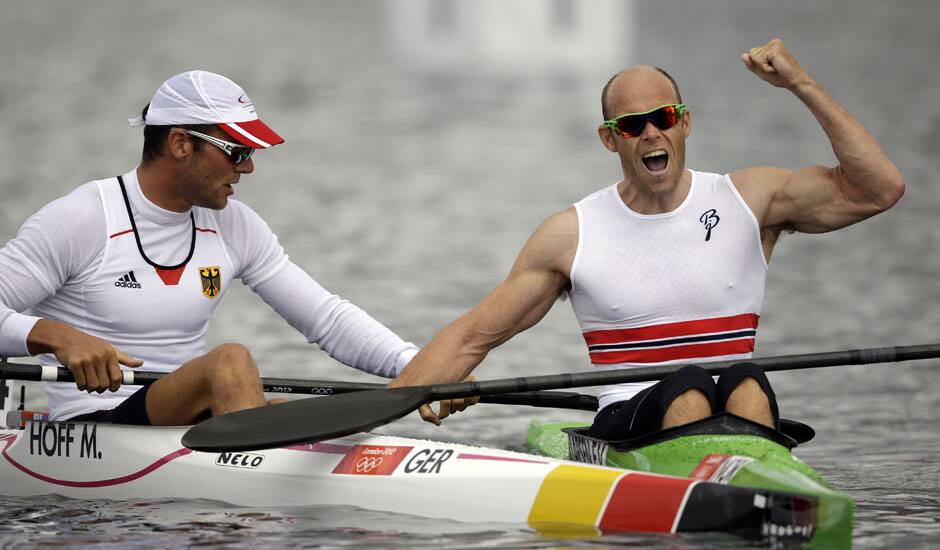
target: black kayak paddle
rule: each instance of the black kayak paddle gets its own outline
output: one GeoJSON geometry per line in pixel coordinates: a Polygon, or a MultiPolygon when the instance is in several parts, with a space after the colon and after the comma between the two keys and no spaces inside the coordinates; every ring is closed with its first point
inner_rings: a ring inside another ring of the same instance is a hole
{"type": "MultiPolygon", "coordinates": [[[[294,444],[315,442],[369,430],[400,418],[424,404],[436,400],[519,392],[659,380],[680,369],[685,365],[669,365],[644,368],[633,368],[584,373],[552,375],[363,391],[244,410],[211,418],[196,425],[185,434],[182,441],[185,446],[198,451],[217,452],[257,450],[294,444]]],[[[700,366],[713,375],[728,367],[743,362],[758,364],[766,371],[792,370],[847,365],[885,363],[940,357],[940,344],[921,345],[863,349],[811,354],[791,355],[707,363],[700,366]]]]}

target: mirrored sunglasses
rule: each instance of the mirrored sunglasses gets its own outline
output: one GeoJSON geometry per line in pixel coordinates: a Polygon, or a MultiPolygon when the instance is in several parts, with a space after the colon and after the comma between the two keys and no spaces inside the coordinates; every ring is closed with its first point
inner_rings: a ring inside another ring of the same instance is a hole
{"type": "Polygon", "coordinates": [[[604,121],[603,126],[612,129],[624,137],[635,137],[640,135],[649,121],[660,130],[666,130],[676,125],[682,118],[687,109],[686,104],[669,104],[661,106],[646,112],[638,113],[626,113],[609,120],[604,121]]]}

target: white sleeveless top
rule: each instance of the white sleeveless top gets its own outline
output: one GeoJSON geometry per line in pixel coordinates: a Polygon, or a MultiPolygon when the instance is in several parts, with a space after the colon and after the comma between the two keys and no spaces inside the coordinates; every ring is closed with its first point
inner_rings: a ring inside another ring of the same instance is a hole
{"type": "MultiPolygon", "coordinates": [[[[597,192],[575,204],[579,222],[579,244],[571,270],[571,303],[587,344],[591,362],[600,368],[625,368],[680,363],[689,363],[750,357],[753,351],[758,320],[762,310],[767,263],[763,255],[758,221],[726,175],[690,171],[693,178],[688,196],[676,210],[664,214],[644,215],[631,211],[623,201],[614,185],[597,192]]],[[[599,409],[631,397],[652,383],[634,383],[604,387],[599,394],[599,409]]]]}
{"type": "MultiPolygon", "coordinates": [[[[152,265],[148,260],[139,239],[125,193],[117,178],[97,181],[107,225],[107,239],[101,263],[92,278],[69,290],[69,285],[34,307],[34,315],[58,320],[103,339],[131,356],[147,358],[145,365],[136,370],[168,372],[180,367],[178,357],[195,357],[204,353],[206,334],[211,316],[233,277],[233,265],[219,232],[215,218],[204,208],[193,208],[191,240],[175,266],[152,265]]],[[[68,417],[85,412],[115,407],[140,387],[123,386],[116,392],[93,393],[77,392],[73,383],[47,383],[46,388],[51,408],[57,418],[68,417]]],[[[58,365],[54,355],[41,355],[42,364],[58,365]]]]}

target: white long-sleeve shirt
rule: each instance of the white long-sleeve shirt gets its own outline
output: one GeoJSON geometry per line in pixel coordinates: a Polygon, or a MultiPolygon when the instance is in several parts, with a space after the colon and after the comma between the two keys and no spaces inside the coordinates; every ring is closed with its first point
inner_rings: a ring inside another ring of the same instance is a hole
{"type": "MultiPolygon", "coordinates": [[[[221,211],[198,208],[180,214],[153,205],[142,193],[134,170],[122,176],[142,247],[152,262],[172,266],[185,259],[192,243],[194,219],[198,237],[193,265],[199,262],[199,251],[216,247],[224,261],[222,293],[216,298],[198,297],[199,265],[186,266],[189,284],[196,284],[196,297],[207,304],[216,301],[192,316],[203,322],[173,318],[173,310],[157,304],[135,303],[104,320],[88,318],[89,312],[110,311],[93,302],[109,296],[96,290],[95,283],[106,290],[124,274],[146,285],[160,284],[154,270],[140,261],[127,213],[115,178],[92,182],[49,204],[24,222],[15,238],[0,250],[0,356],[28,355],[26,339],[34,324],[43,317],[61,320],[111,342],[124,351],[145,361],[144,370],[168,371],[205,352],[205,334],[211,312],[231,278],[239,278],[295,328],[337,360],[362,371],[393,378],[417,352],[417,347],[403,340],[356,306],[325,290],[302,269],[290,261],[267,224],[246,205],[234,199],[221,211]],[[137,262],[136,276],[125,268],[116,277],[106,274],[120,252],[137,262]],[[149,275],[153,281],[140,279],[149,275]]],[[[54,419],[117,406],[134,388],[92,395],[76,390],[74,385],[49,385],[54,419]]],[[[130,296],[141,289],[120,288],[114,296],[130,296]]],[[[55,363],[53,355],[44,356],[43,363],[55,363]]],[[[175,314],[185,318],[186,308],[175,314]]]]}

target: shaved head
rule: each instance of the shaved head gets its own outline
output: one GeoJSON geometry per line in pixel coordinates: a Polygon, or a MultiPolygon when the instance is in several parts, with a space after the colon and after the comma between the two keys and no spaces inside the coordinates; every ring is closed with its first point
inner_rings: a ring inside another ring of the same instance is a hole
{"type": "Polygon", "coordinates": [[[621,71],[612,76],[603,88],[601,100],[602,102],[602,111],[604,120],[608,120],[614,116],[610,111],[608,104],[608,92],[616,80],[623,78],[628,79],[632,76],[642,72],[651,71],[657,72],[668,80],[672,87],[675,93],[677,103],[682,103],[681,95],[678,86],[673,78],[664,70],[658,67],[647,65],[638,65],[621,71]]]}

